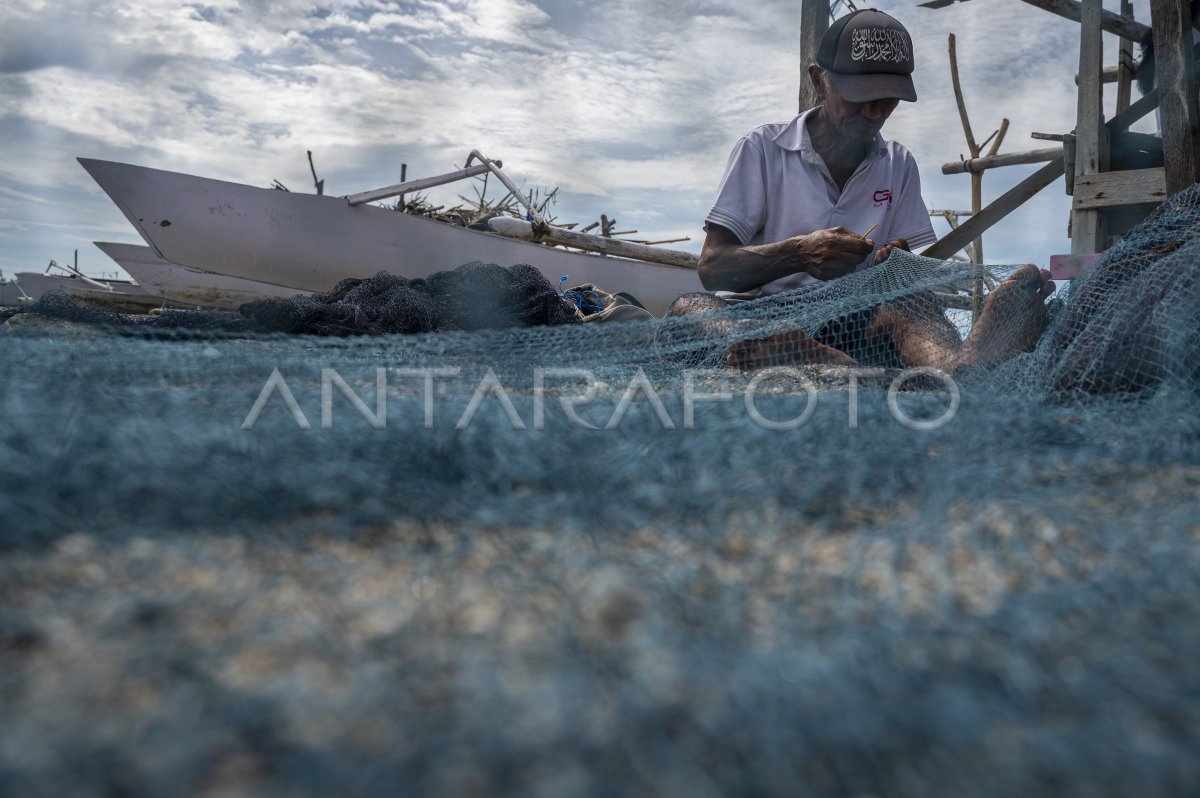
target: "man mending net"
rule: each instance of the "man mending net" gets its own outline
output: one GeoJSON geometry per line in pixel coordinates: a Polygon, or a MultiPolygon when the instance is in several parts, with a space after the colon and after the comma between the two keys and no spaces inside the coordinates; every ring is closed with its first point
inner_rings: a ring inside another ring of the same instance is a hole
{"type": "MultiPolygon", "coordinates": [[[[911,76],[914,66],[911,36],[897,20],[882,12],[865,8],[838,19],[828,30],[808,74],[821,104],[786,123],[763,125],[739,140],[731,155],[716,201],[706,220],[706,238],[699,265],[702,283],[713,292],[680,297],[668,315],[688,315],[797,289],[816,299],[829,280],[882,263],[892,251],[933,243],[935,237],[921,193],[917,164],[905,146],[882,138],[881,129],[901,100],[917,100],[911,76]]],[[[729,350],[728,363],[739,370],[806,362],[852,365],[864,359],[889,365],[932,367],[951,372],[959,365],[997,360],[1034,347],[1044,322],[1043,302],[1054,289],[1048,274],[1028,266],[1015,274],[992,295],[983,318],[964,343],[929,291],[836,318],[810,332],[797,330],[734,344],[729,350]]]]}

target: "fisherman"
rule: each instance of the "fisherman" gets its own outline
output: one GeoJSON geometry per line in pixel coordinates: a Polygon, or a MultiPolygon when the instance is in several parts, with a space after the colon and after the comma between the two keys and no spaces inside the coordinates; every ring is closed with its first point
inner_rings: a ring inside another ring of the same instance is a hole
{"type": "MultiPolygon", "coordinates": [[[[915,102],[913,44],[901,22],[881,11],[862,8],[836,20],[824,35],[814,63],[807,69],[820,104],[785,123],[763,125],[742,138],[731,153],[715,202],[705,221],[706,236],[698,266],[701,282],[709,292],[679,297],[667,315],[676,316],[705,311],[794,289],[820,293],[825,282],[883,262],[893,250],[932,244],[936,239],[921,191],[917,162],[902,144],[882,138],[881,129],[901,100],[915,102]]],[[[799,361],[853,364],[864,349],[879,349],[882,340],[902,366],[939,366],[963,359],[957,333],[941,313],[923,300],[899,308],[874,308],[837,319],[811,337],[799,331],[733,346],[729,354],[730,366],[748,369],[799,361]],[[913,342],[902,338],[920,334],[913,342]]],[[[1053,289],[1047,272],[1021,272],[1021,286],[1033,280],[1038,297],[1053,289]]]]}

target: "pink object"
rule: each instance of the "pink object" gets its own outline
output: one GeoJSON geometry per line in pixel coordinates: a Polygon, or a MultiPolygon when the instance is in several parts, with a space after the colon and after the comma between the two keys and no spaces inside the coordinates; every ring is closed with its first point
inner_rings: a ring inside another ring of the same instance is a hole
{"type": "Polygon", "coordinates": [[[1051,255],[1050,260],[1050,267],[1051,277],[1056,280],[1069,280],[1087,273],[1093,268],[1101,253],[1091,254],[1073,254],[1051,255]]]}

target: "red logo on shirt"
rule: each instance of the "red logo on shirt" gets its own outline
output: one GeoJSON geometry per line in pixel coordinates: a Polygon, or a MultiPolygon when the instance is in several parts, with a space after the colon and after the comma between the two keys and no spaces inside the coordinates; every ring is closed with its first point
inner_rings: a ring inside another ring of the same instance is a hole
{"type": "Polygon", "coordinates": [[[882,189],[875,191],[873,198],[875,203],[892,202],[892,194],[890,189],[882,189]]]}

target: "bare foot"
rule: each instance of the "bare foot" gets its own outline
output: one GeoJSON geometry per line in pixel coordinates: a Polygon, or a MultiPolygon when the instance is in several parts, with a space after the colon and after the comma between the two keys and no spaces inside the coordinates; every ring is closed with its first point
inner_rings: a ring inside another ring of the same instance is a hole
{"type": "Polygon", "coordinates": [[[775,366],[807,364],[821,364],[845,366],[856,366],[857,361],[845,353],[821,343],[801,331],[789,331],[764,338],[744,340],[730,345],[727,358],[730,368],[742,371],[753,371],[775,366]]]}
{"type": "Polygon", "coordinates": [[[1027,263],[987,295],[979,318],[964,343],[956,365],[997,362],[1011,357],[1021,352],[1029,352],[1035,349],[1044,327],[1046,312],[1045,301],[1056,289],[1048,271],[1027,263]]]}

